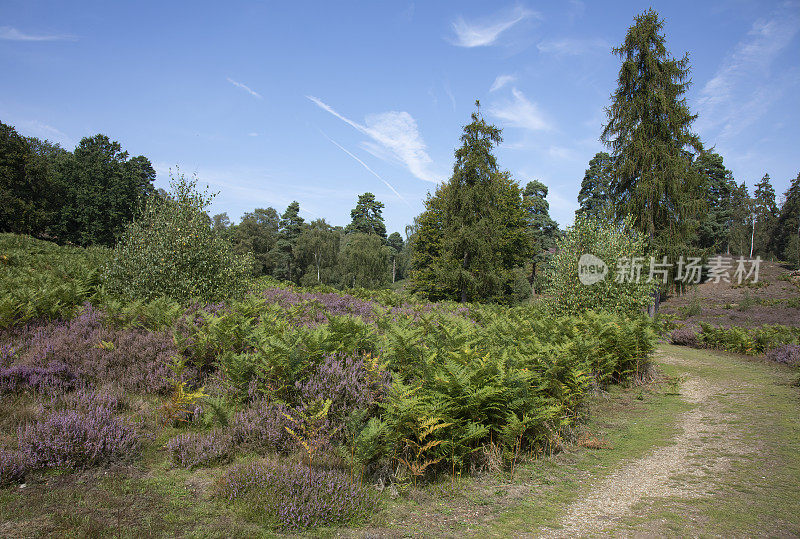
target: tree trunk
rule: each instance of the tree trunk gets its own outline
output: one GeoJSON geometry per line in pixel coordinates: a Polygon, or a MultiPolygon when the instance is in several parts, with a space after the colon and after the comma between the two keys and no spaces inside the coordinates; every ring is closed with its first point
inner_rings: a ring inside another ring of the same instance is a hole
{"type": "Polygon", "coordinates": [[[396,257],[393,257],[392,262],[393,262],[392,273],[392,281],[393,285],[395,283],[396,269],[396,257]]]}

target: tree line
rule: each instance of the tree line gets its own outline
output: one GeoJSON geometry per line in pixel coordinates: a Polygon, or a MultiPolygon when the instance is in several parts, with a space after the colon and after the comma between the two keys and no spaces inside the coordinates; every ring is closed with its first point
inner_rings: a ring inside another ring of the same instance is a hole
{"type": "MultiPolygon", "coordinates": [[[[322,218],[307,222],[300,216],[300,204],[295,200],[280,214],[274,207],[246,212],[236,225],[224,213],[204,218],[216,235],[228,241],[239,254],[252,254],[254,275],[268,275],[298,284],[377,288],[403,280],[408,288],[435,300],[516,302],[546,287],[544,271],[563,234],[548,213],[547,187],[535,179],[522,187],[498,162],[493,150],[502,142],[502,130],[482,118],[479,102],[463,130],[451,177],[426,196],[425,209],[403,233],[388,233],[381,213],[385,205],[368,192],[359,196],[347,227],[332,226],[322,218]]],[[[662,19],[652,8],[636,16],[621,45],[612,50],[622,62],[600,140],[609,148],[591,158],[578,195],[577,225],[595,230],[628,228],[644,241],[643,250],[657,257],[706,256],[721,253],[778,258],[800,265],[800,174],[795,178],[779,203],[767,173],[756,185],[752,197],[744,181],[737,183],[714,148],[706,148],[691,126],[696,118],[684,98],[691,81],[688,55],[675,59],[667,49],[662,19]]],[[[0,123],[0,230],[37,235],[64,243],[113,245],[151,196],[166,196],[152,188],[155,172],[144,156],[130,158],[120,145],[102,134],[83,139],[72,153],[50,142],[20,136],[12,127],[0,123]]],[[[673,273],[668,284],[656,293],[656,299],[676,284],[673,273]]]]}

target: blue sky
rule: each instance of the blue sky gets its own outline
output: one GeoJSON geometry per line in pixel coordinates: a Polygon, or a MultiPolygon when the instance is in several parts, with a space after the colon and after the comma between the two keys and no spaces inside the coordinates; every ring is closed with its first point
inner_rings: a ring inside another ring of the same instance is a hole
{"type": "MultiPolygon", "coordinates": [[[[589,159],[603,147],[598,140],[620,64],[609,50],[622,41],[635,16],[651,3],[582,1],[509,3],[463,2],[245,2],[47,2],[4,0],[0,6],[0,121],[14,125],[21,133],[55,141],[70,149],[83,137],[101,132],[118,141],[132,154],[149,156],[158,172],[157,185],[165,187],[174,166],[220,192],[211,213],[226,211],[235,220],[252,208],[272,206],[281,211],[296,198],[306,219],[325,217],[331,224],[346,225],[358,194],[371,190],[386,206],[384,213],[389,231],[402,231],[422,209],[425,195],[450,174],[461,131],[479,98],[485,118],[503,128],[504,142],[497,152],[500,162],[522,185],[535,178],[549,186],[551,214],[563,227],[571,223],[581,180],[589,159]]],[[[707,146],[716,146],[737,179],[751,186],[767,171],[780,196],[800,170],[800,2],[729,1],[652,1],[666,23],[667,44],[674,56],[690,55],[693,85],[686,98],[699,117],[694,127],[707,146]]]]}

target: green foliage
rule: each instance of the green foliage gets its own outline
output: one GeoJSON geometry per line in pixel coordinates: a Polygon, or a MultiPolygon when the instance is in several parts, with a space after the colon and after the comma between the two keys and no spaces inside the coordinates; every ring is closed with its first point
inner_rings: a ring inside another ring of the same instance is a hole
{"type": "Polygon", "coordinates": [[[698,336],[698,341],[704,346],[739,353],[753,355],[763,354],[779,346],[787,344],[800,344],[800,328],[780,325],[766,325],[752,329],[743,328],[734,326],[728,327],[718,327],[701,321],[701,331],[698,336]]]}
{"type": "Polygon", "coordinates": [[[701,153],[693,163],[694,168],[700,173],[703,179],[702,191],[705,195],[704,204],[705,213],[699,221],[697,245],[711,254],[729,251],[731,247],[731,236],[736,230],[734,216],[736,209],[735,204],[747,202],[736,197],[737,186],[730,171],[724,167],[722,155],[707,151],[701,153]]]}
{"type": "MultiPolygon", "coordinates": [[[[546,199],[549,189],[539,181],[534,180],[527,184],[522,194],[526,212],[528,217],[528,231],[532,255],[532,260],[530,276],[530,282],[535,283],[537,275],[537,268],[548,261],[550,257],[549,250],[554,247],[559,236],[558,224],[549,216],[549,204],[546,199]]],[[[517,290],[516,295],[520,295],[517,290]]]]}
{"type": "Polygon", "coordinates": [[[139,214],[144,200],[154,195],[153,182],[155,178],[155,172],[149,160],[142,156],[130,158],[118,142],[110,140],[106,135],[83,138],[73,152],[68,154],[59,162],[57,179],[61,192],[58,217],[52,228],[52,234],[62,242],[70,242],[82,245],[96,245],[113,246],[130,222],[139,214]]]}
{"type": "Polygon", "coordinates": [[[110,251],[100,247],[93,248],[61,247],[53,243],[15,234],[0,234],[0,328],[24,323],[30,320],[40,318],[55,319],[72,317],[80,306],[86,302],[98,300],[101,295],[101,267],[109,259],[110,251]]]}
{"type": "Polygon", "coordinates": [[[575,211],[577,215],[585,215],[600,218],[612,218],[614,213],[613,196],[611,190],[613,161],[607,152],[599,152],[589,161],[589,167],[585,173],[578,196],[579,209],[575,211]]]}
{"type": "Polygon", "coordinates": [[[413,286],[433,299],[453,299],[461,302],[498,300],[508,295],[514,280],[513,269],[524,264],[530,254],[530,237],[528,233],[528,223],[519,186],[510,178],[510,173],[500,170],[492,151],[502,141],[501,130],[485,121],[477,110],[472,115],[472,122],[465,126],[461,138],[462,146],[456,150],[453,174],[449,181],[439,186],[434,195],[429,195],[425,202],[425,211],[415,219],[416,230],[412,238],[413,286]]]}
{"type": "Polygon", "coordinates": [[[792,181],[784,196],[785,200],[781,208],[780,216],[776,225],[774,235],[774,250],[785,260],[790,261],[794,267],[800,268],[800,172],[792,181]]]}
{"type": "Polygon", "coordinates": [[[390,252],[389,248],[384,246],[379,236],[374,234],[352,233],[345,237],[339,258],[340,270],[340,282],[343,287],[353,287],[378,288],[387,284],[390,278],[389,260],[390,252]]]}
{"type": "Polygon", "coordinates": [[[558,314],[576,314],[591,310],[605,310],[636,315],[652,304],[654,284],[647,282],[648,276],[644,270],[638,282],[626,278],[625,282],[616,282],[619,271],[618,260],[623,259],[630,261],[632,257],[639,257],[649,262],[649,256],[644,238],[633,230],[631,219],[625,219],[619,224],[590,217],[577,216],[574,224],[557,243],[557,251],[547,267],[545,292],[548,296],[546,300],[552,311],[558,314]],[[579,258],[585,254],[591,254],[603,260],[608,266],[608,274],[600,281],[591,285],[582,284],[579,279],[579,258]]]}
{"type": "Polygon", "coordinates": [[[652,8],[635,17],[635,24],[630,27],[622,45],[612,51],[622,59],[617,88],[612,95],[612,104],[606,109],[608,121],[600,138],[610,147],[613,164],[613,178],[611,190],[617,203],[617,216],[631,215],[635,228],[642,233],[655,253],[676,260],[687,252],[687,246],[694,232],[695,220],[701,208],[700,199],[701,176],[691,165],[690,148],[698,152],[703,148],[699,139],[690,129],[696,116],[691,113],[684,96],[690,83],[688,55],[676,61],[668,52],[663,31],[663,21],[652,8]]]}
{"type": "Polygon", "coordinates": [[[374,194],[368,192],[358,196],[357,206],[351,211],[351,223],[346,227],[345,231],[347,234],[356,232],[364,234],[374,234],[386,241],[386,229],[382,215],[384,204],[376,200],[374,194]]]}
{"type": "Polygon", "coordinates": [[[106,287],[111,294],[129,299],[147,300],[159,297],[166,297],[180,301],[192,300],[215,301],[239,297],[244,293],[252,261],[246,257],[234,254],[231,244],[213,232],[207,215],[204,211],[213,197],[196,190],[196,179],[187,180],[182,174],[171,181],[172,193],[166,197],[150,197],[143,215],[128,227],[123,238],[115,249],[105,275],[106,287]]]}

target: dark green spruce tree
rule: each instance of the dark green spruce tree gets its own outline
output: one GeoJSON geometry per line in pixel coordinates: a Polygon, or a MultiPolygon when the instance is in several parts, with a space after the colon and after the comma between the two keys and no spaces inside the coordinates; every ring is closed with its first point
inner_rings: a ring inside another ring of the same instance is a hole
{"type": "Polygon", "coordinates": [[[753,237],[753,254],[766,257],[777,254],[773,249],[772,241],[773,233],[779,217],[779,211],[776,202],[776,195],[771,183],[769,174],[765,174],[762,178],[755,186],[754,199],[754,211],[755,221],[753,237]]]}
{"type": "Polygon", "coordinates": [[[585,215],[603,218],[612,216],[614,212],[614,206],[610,191],[612,178],[612,158],[607,152],[598,152],[590,161],[585,173],[578,196],[579,209],[575,211],[578,216],[585,215]]]}
{"type": "Polygon", "coordinates": [[[500,129],[487,123],[480,115],[479,103],[475,102],[477,109],[471,116],[472,121],[464,127],[460,146],[455,153],[455,163],[452,176],[425,200],[425,211],[415,220],[416,230],[412,238],[412,277],[416,287],[433,299],[454,299],[462,302],[504,300],[511,295],[522,267],[530,255],[530,241],[527,218],[518,184],[512,180],[509,173],[500,169],[492,150],[502,141],[500,129]]]}
{"type": "Polygon", "coordinates": [[[800,268],[800,172],[793,180],[785,193],[780,215],[774,231],[774,244],[776,253],[784,259],[793,264],[795,268],[800,268]]]}
{"type": "Polygon", "coordinates": [[[722,156],[711,151],[701,153],[694,162],[694,167],[701,176],[703,182],[702,191],[706,197],[703,199],[705,212],[698,222],[696,245],[711,255],[722,253],[730,253],[731,247],[731,233],[733,229],[734,199],[734,193],[737,187],[731,172],[725,168],[722,156]]]}
{"type": "MultiPolygon", "coordinates": [[[[679,60],[674,59],[667,50],[662,21],[654,10],[650,9],[636,17],[621,46],[612,51],[623,60],[610,106],[606,110],[608,120],[600,138],[611,150],[613,176],[611,191],[614,199],[618,201],[617,216],[630,215],[636,228],[648,239],[648,248],[659,256],[667,255],[673,261],[689,251],[694,237],[697,216],[702,207],[701,176],[692,166],[692,151],[699,153],[703,149],[700,139],[692,130],[692,124],[696,117],[686,103],[685,94],[690,83],[688,54],[679,60]]],[[[652,312],[658,308],[658,296],[652,312]]]]}

